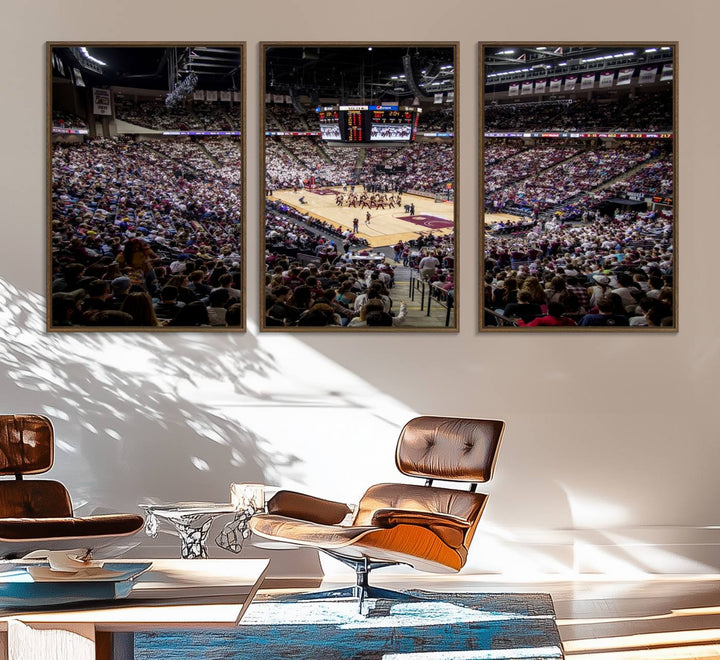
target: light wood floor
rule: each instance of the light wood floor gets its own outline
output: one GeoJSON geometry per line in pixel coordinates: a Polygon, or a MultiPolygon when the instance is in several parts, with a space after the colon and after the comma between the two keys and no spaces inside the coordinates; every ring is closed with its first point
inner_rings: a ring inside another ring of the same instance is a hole
{"type": "MultiPolygon", "coordinates": [[[[352,229],[354,217],[359,219],[359,235],[367,240],[372,247],[393,245],[400,240],[407,241],[429,232],[430,228],[399,219],[405,214],[402,207],[384,209],[366,209],[336,205],[336,196],[332,194],[319,195],[307,190],[294,191],[290,190],[278,190],[268,199],[279,200],[305,213],[310,213],[324,220],[352,229]],[[365,224],[366,212],[370,210],[371,216],[370,226],[365,224]],[[306,204],[299,203],[300,197],[304,197],[306,204]]],[[[432,199],[417,195],[403,194],[402,204],[415,204],[415,215],[426,214],[453,221],[454,217],[454,204],[449,202],[436,202],[432,199]]],[[[451,232],[454,228],[450,227],[445,229],[432,229],[433,235],[443,235],[451,232]]],[[[342,187],[337,187],[333,190],[341,191],[342,187]]]]}
{"type": "MultiPolygon", "coordinates": [[[[720,575],[700,576],[649,576],[647,580],[610,581],[592,576],[571,581],[500,582],[495,576],[467,576],[441,577],[414,574],[405,576],[400,582],[398,575],[383,577],[380,571],[371,575],[371,582],[377,586],[400,589],[407,588],[409,582],[415,588],[441,591],[540,592],[550,593],[554,601],[557,623],[566,657],[575,660],[677,660],[720,658],[720,575]]],[[[339,583],[335,579],[323,583],[321,590],[336,587],[339,583]]]]}

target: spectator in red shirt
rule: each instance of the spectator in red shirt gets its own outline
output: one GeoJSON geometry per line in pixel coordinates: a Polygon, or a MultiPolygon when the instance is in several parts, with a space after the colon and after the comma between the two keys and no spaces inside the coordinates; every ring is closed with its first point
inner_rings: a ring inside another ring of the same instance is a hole
{"type": "Polygon", "coordinates": [[[548,306],[548,315],[544,316],[538,317],[526,323],[522,319],[518,320],[518,325],[526,327],[553,326],[553,327],[564,326],[576,326],[575,321],[567,317],[563,316],[564,309],[562,304],[557,302],[551,302],[548,306]]]}

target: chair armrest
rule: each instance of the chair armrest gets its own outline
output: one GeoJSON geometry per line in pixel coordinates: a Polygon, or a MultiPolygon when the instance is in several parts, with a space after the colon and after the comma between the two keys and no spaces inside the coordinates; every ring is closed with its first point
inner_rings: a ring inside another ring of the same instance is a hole
{"type": "Polygon", "coordinates": [[[462,544],[466,532],[472,524],[465,519],[454,515],[422,511],[391,509],[378,509],[372,516],[372,525],[382,528],[391,528],[401,524],[412,525],[429,529],[450,546],[456,548],[462,544]]]}
{"type": "Polygon", "coordinates": [[[352,510],[347,504],[328,500],[296,492],[283,490],[275,494],[267,503],[268,513],[326,525],[339,524],[352,510]]]}

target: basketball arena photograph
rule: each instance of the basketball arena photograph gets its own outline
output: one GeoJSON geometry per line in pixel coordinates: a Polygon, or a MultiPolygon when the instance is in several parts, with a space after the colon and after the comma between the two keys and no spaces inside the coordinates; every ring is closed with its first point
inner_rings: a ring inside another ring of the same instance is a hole
{"type": "Polygon", "coordinates": [[[452,44],[267,44],[262,44],[264,98],[262,151],[264,161],[263,194],[265,202],[262,293],[265,330],[314,329],[455,330],[456,130],[455,112],[456,46],[452,44]]]}
{"type": "Polygon", "coordinates": [[[48,330],[191,330],[238,330],[244,328],[243,189],[243,44],[170,45],[50,44],[47,49],[49,117],[48,128],[48,330]]]}
{"type": "Polygon", "coordinates": [[[648,43],[644,44],[525,45],[484,44],[481,51],[483,94],[481,111],[484,205],[481,209],[483,254],[481,266],[481,326],[488,329],[529,328],[659,330],[676,330],[675,211],[676,185],[675,146],[676,134],[675,71],[676,44],[648,43]]]}

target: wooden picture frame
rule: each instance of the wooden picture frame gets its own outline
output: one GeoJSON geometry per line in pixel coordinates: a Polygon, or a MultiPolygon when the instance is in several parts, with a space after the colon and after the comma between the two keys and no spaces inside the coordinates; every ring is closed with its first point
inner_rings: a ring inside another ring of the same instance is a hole
{"type": "Polygon", "coordinates": [[[245,255],[245,105],[246,65],[245,42],[47,42],[47,331],[244,331],[246,310],[245,255]]]}
{"type": "Polygon", "coordinates": [[[457,192],[459,43],[355,42],[264,42],[260,44],[261,76],[261,182],[262,217],[260,254],[261,274],[261,330],[273,332],[334,331],[338,332],[457,331],[457,261],[458,197],[457,192]],[[393,284],[388,291],[372,283],[377,279],[393,284]],[[364,299],[377,297],[381,300],[364,310],[364,299]],[[416,268],[427,255],[425,276],[416,268]],[[365,317],[377,306],[368,323],[365,317]]]}
{"type": "Polygon", "coordinates": [[[678,42],[552,42],[542,46],[534,42],[487,42],[480,44],[480,234],[479,325],[484,331],[586,331],[670,332],[678,330],[677,281],[677,74],[678,42]]]}

